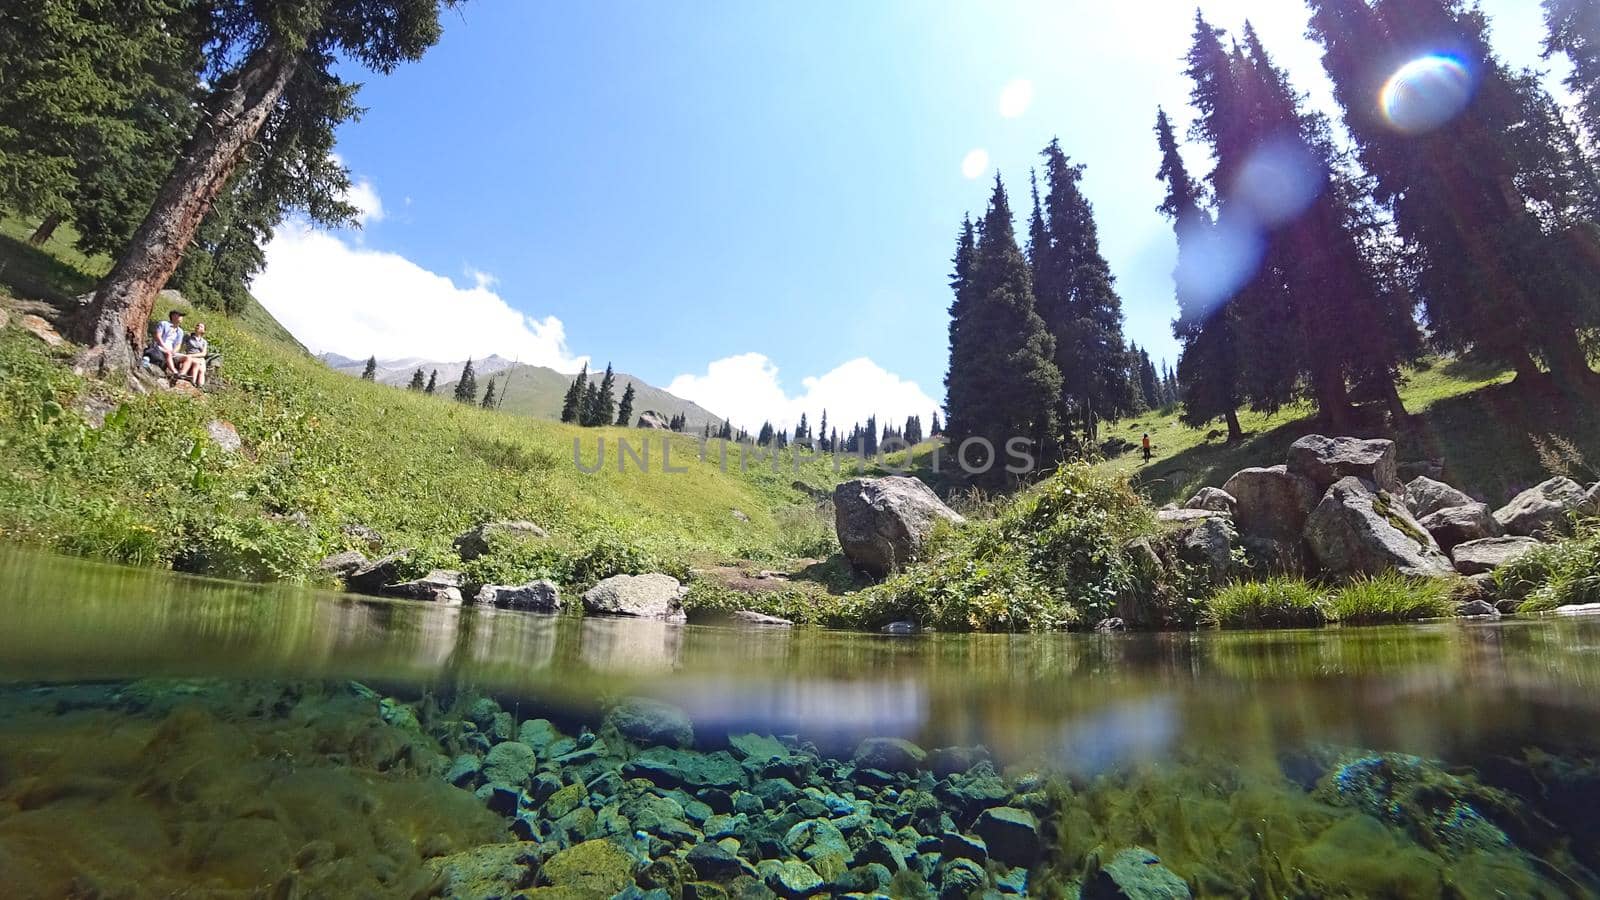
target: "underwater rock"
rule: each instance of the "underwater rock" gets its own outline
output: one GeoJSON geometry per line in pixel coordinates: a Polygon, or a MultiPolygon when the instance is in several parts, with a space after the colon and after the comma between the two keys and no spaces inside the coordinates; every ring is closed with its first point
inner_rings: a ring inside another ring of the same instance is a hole
{"type": "Polygon", "coordinates": [[[584,801],[587,796],[587,792],[582,784],[572,784],[559,789],[544,802],[541,813],[551,819],[560,819],[579,807],[584,801]]]}
{"type": "Polygon", "coordinates": [[[863,740],[856,750],[853,760],[855,766],[892,773],[914,774],[926,759],[927,753],[912,742],[897,738],[876,737],[863,740]]]}
{"type": "Polygon", "coordinates": [[[939,900],[966,900],[986,884],[986,876],[984,870],[977,862],[965,858],[946,861],[939,869],[939,900]]]}
{"type": "Polygon", "coordinates": [[[758,762],[782,758],[789,755],[789,749],[778,740],[770,736],[747,733],[728,736],[728,743],[735,756],[742,760],[750,760],[758,762]]]}
{"type": "Polygon", "coordinates": [[[708,842],[698,844],[689,851],[685,858],[701,881],[724,882],[731,880],[744,872],[739,858],[718,844],[708,842]]]}
{"type": "Polygon", "coordinates": [[[541,753],[550,745],[562,736],[552,723],[545,719],[540,718],[524,721],[519,727],[517,734],[517,741],[534,749],[537,753],[541,753]]]}
{"type": "Polygon", "coordinates": [[[474,754],[463,754],[455,757],[445,775],[445,779],[453,785],[466,788],[473,786],[479,779],[482,769],[482,760],[474,754]]]}
{"type": "Polygon", "coordinates": [[[770,867],[765,876],[766,885],[781,897],[788,898],[799,898],[821,893],[825,886],[824,880],[809,866],[801,862],[791,860],[779,862],[776,866],[770,867]]]}
{"type": "Polygon", "coordinates": [[[616,575],[601,581],[583,595],[584,610],[593,615],[626,617],[681,622],[687,620],[681,606],[686,589],[677,579],[664,574],[651,573],[640,575],[616,575]]]}
{"type": "Polygon", "coordinates": [[[813,819],[798,823],[788,830],[783,839],[784,845],[790,852],[812,862],[823,855],[836,855],[847,861],[852,855],[851,848],[841,832],[830,821],[813,819]]]}
{"type": "Polygon", "coordinates": [[[977,765],[991,760],[991,756],[987,748],[981,746],[969,747],[956,746],[935,749],[928,753],[927,762],[928,769],[937,777],[946,778],[953,775],[966,773],[977,765]]]}
{"type": "Polygon", "coordinates": [[[1082,900],[1187,900],[1192,896],[1188,885],[1174,873],[1161,864],[1156,855],[1142,848],[1136,847],[1122,850],[1113,857],[1110,863],[1104,865],[1084,884],[1080,895],[1082,900]]]}
{"type": "Polygon", "coordinates": [[[589,895],[609,897],[629,887],[634,881],[634,860],[626,851],[608,839],[586,841],[555,854],[539,869],[539,881],[543,884],[589,895]]]}
{"type": "Polygon", "coordinates": [[[531,842],[486,845],[430,861],[428,866],[437,873],[438,896],[444,900],[480,900],[485,897],[508,896],[533,885],[535,870],[539,856],[539,844],[531,842]]]}
{"type": "Polygon", "coordinates": [[[518,811],[524,794],[517,786],[500,782],[491,782],[480,786],[474,794],[490,811],[503,816],[512,816],[518,811]]]}
{"type": "Polygon", "coordinates": [[[969,820],[987,808],[1003,805],[1013,792],[1003,780],[991,774],[973,777],[952,779],[948,784],[942,784],[935,788],[936,794],[953,808],[965,819],[969,820]]]}
{"type": "Polygon", "coordinates": [[[669,704],[649,698],[629,697],[622,700],[609,710],[605,718],[605,724],[624,737],[638,744],[680,747],[690,747],[695,740],[690,720],[682,710],[669,704]]]}
{"type": "Polygon", "coordinates": [[[629,760],[623,765],[622,774],[628,778],[645,778],[664,787],[707,788],[733,789],[744,785],[744,771],[731,755],[724,751],[706,754],[663,747],[652,747],[629,760]]]}
{"type": "Polygon", "coordinates": [[[1042,845],[1037,818],[1029,811],[1012,807],[993,807],[981,813],[971,828],[985,843],[992,858],[1011,865],[1029,867],[1038,862],[1042,853],[1042,845]]]}
{"type": "Polygon", "coordinates": [[[948,831],[940,835],[940,851],[947,859],[970,859],[981,864],[988,860],[987,846],[981,838],[952,831],[948,831]]]}
{"type": "Polygon", "coordinates": [[[1329,802],[1354,807],[1373,817],[1403,829],[1426,848],[1451,859],[1475,851],[1506,849],[1510,842],[1506,834],[1490,820],[1511,821],[1519,818],[1514,802],[1501,792],[1448,773],[1437,764],[1412,755],[1391,753],[1356,756],[1336,765],[1319,784],[1316,794],[1329,802]]]}
{"type": "Polygon", "coordinates": [[[526,785],[537,766],[537,755],[531,747],[516,741],[506,741],[494,746],[485,757],[482,768],[484,777],[491,782],[500,782],[516,785],[526,785]]]}
{"type": "Polygon", "coordinates": [[[1027,869],[1022,867],[1014,867],[995,875],[995,885],[1001,893],[1009,894],[1026,895],[1028,891],[1029,873],[1027,869]]]}

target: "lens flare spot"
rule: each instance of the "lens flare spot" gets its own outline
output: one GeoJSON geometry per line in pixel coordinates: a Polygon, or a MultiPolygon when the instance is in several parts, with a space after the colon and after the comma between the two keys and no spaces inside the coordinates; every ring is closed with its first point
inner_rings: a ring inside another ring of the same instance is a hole
{"type": "Polygon", "coordinates": [[[1306,210],[1321,192],[1323,184],[1322,164],[1302,141],[1285,137],[1266,141],[1250,153],[1234,182],[1232,199],[1264,226],[1275,226],[1291,220],[1306,210]]]}
{"type": "Polygon", "coordinates": [[[1474,88],[1473,78],[1467,66],[1454,57],[1436,54],[1415,59],[1402,66],[1390,77],[1381,90],[1380,101],[1385,118],[1393,129],[1408,134],[1420,134],[1436,129],[1451,120],[1463,110],[1471,98],[1474,88]]]}
{"type": "Polygon", "coordinates": [[[961,170],[964,177],[970,180],[980,177],[987,170],[989,163],[989,155],[984,148],[975,148],[965,155],[961,163],[961,170]]]}

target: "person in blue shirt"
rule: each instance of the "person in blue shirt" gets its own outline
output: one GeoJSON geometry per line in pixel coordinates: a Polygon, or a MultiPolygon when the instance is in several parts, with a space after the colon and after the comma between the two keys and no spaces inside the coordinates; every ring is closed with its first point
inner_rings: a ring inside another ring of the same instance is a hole
{"type": "Polygon", "coordinates": [[[183,312],[174,308],[169,313],[167,321],[159,323],[155,330],[155,341],[145,350],[145,357],[153,363],[162,365],[168,375],[179,375],[177,365],[184,338],[184,333],[182,328],[183,312]]]}

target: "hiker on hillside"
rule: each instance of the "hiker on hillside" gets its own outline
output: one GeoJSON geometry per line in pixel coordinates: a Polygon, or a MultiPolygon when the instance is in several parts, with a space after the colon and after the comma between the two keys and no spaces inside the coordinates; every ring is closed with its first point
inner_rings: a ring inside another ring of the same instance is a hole
{"type": "Polygon", "coordinates": [[[1144,433],[1142,440],[1142,445],[1143,459],[1147,462],[1152,459],[1152,444],[1148,433],[1144,433]]]}
{"type": "Polygon", "coordinates": [[[168,320],[157,324],[155,331],[155,340],[146,350],[144,355],[151,363],[161,365],[169,376],[178,375],[179,356],[185,335],[182,328],[183,312],[177,309],[169,310],[168,320]]]}
{"type": "Polygon", "coordinates": [[[209,352],[209,346],[205,337],[206,327],[204,323],[197,323],[194,332],[184,338],[181,357],[178,366],[178,374],[193,381],[196,387],[204,388],[207,374],[207,359],[209,352]]]}

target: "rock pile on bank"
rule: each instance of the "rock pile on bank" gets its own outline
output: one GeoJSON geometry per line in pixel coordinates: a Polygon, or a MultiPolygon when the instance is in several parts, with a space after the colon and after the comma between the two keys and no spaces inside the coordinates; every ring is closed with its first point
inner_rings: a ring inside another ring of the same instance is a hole
{"type": "Polygon", "coordinates": [[[1291,445],[1285,464],[1239,470],[1221,488],[1205,487],[1181,508],[1161,509],[1157,518],[1179,534],[1178,542],[1190,550],[1190,559],[1224,568],[1236,548],[1260,568],[1344,579],[1393,571],[1422,578],[1483,575],[1548,541],[1570,532],[1572,516],[1600,514],[1600,483],[1587,488],[1566,477],[1555,477],[1520,493],[1498,509],[1432,476],[1418,475],[1402,483],[1393,440],[1309,435],[1291,445]]]}

